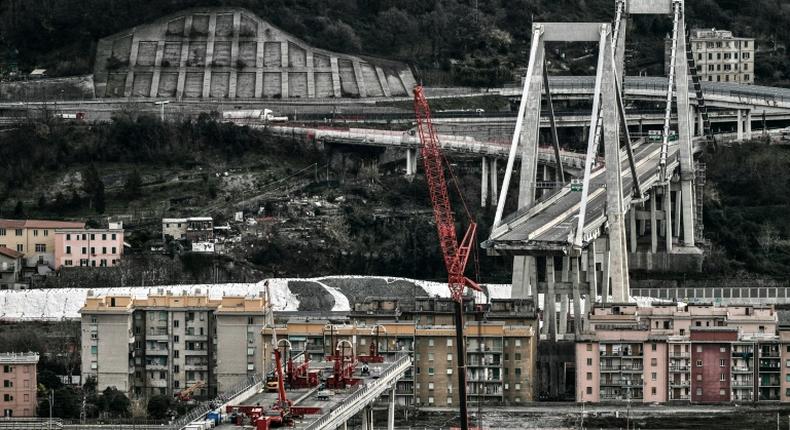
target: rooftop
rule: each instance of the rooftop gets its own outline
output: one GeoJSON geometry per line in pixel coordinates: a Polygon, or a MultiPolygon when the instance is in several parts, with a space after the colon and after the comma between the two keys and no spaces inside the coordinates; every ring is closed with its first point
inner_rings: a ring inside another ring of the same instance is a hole
{"type": "Polygon", "coordinates": [[[6,353],[0,353],[0,363],[7,364],[34,364],[38,363],[39,359],[38,353],[31,352],[23,353],[10,352],[6,353]]]}
{"type": "Polygon", "coordinates": [[[6,247],[0,247],[0,254],[14,259],[21,258],[24,254],[11,249],[6,247]]]}
{"type": "Polygon", "coordinates": [[[48,229],[65,228],[79,228],[81,229],[85,227],[85,223],[83,222],[68,221],[48,220],[28,220],[6,219],[0,219],[0,228],[14,229],[23,228],[44,228],[48,229]]]}

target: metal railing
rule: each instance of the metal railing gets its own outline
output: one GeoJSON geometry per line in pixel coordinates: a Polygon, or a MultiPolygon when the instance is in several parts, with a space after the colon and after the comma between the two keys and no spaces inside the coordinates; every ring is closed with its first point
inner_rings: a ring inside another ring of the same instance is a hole
{"type": "Polygon", "coordinates": [[[205,401],[198,405],[173,423],[171,429],[183,429],[186,425],[199,418],[205,415],[210,411],[220,405],[227,402],[261,381],[261,377],[256,374],[240,382],[225,391],[210,401],[205,401]]]}
{"type": "Polygon", "coordinates": [[[380,377],[376,380],[370,383],[363,385],[358,385],[352,393],[344,399],[342,403],[317,419],[305,428],[305,430],[316,430],[325,428],[333,420],[342,414],[356,402],[373,391],[391,383],[390,378],[394,373],[406,372],[402,368],[407,364],[411,365],[411,357],[407,354],[403,354],[385,370],[381,372],[380,377]]]}

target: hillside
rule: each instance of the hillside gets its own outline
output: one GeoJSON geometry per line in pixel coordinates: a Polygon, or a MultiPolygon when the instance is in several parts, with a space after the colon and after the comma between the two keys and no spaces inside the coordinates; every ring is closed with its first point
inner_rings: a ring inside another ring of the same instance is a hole
{"type": "MultiPolygon", "coordinates": [[[[244,6],[278,26],[316,46],[343,52],[368,54],[407,61],[417,66],[424,81],[431,85],[455,84],[485,86],[513,80],[515,71],[527,62],[531,21],[610,21],[614,16],[613,0],[566,0],[546,1],[524,0],[272,0],[263,2],[250,0],[7,0],[0,4],[0,63],[18,62],[23,71],[37,66],[44,67],[54,76],[90,73],[97,39],[166,14],[192,6],[244,6]]],[[[760,51],[756,60],[758,83],[790,86],[790,63],[786,51],[790,38],[790,4],[782,0],[756,0],[748,2],[731,0],[695,0],[687,2],[688,25],[731,29],[738,35],[757,37],[760,51]]],[[[633,74],[643,71],[659,75],[663,70],[663,38],[671,29],[671,20],[661,17],[641,17],[631,27],[629,71],[633,74]]],[[[571,63],[570,72],[585,72],[571,63]]],[[[555,61],[563,61],[554,53],[555,61]]]]}
{"type": "MultiPolygon", "coordinates": [[[[426,185],[420,177],[410,181],[403,176],[404,161],[378,167],[376,150],[331,150],[308,143],[273,137],[262,131],[216,123],[205,114],[195,122],[165,123],[145,115],[125,114],[110,123],[87,126],[57,123],[30,125],[0,135],[0,217],[66,217],[104,222],[108,215],[124,220],[129,234],[126,239],[133,247],[126,260],[145,269],[145,274],[124,269],[126,282],[207,282],[211,280],[241,281],[267,276],[320,276],[332,274],[370,274],[435,279],[444,277],[441,262],[426,185]],[[162,217],[213,215],[216,224],[232,223],[232,234],[240,239],[229,247],[227,256],[215,260],[197,256],[175,262],[149,250],[160,240],[162,217]],[[238,210],[258,221],[251,225],[231,221],[238,210]]],[[[471,203],[479,199],[479,163],[458,162],[461,189],[471,203]]],[[[482,255],[487,280],[506,279],[505,261],[482,255]]],[[[91,279],[97,283],[114,281],[97,272],[79,277],[58,277],[60,287],[91,279]]],[[[482,226],[491,225],[492,211],[479,210],[475,215],[482,226]]],[[[487,227],[481,228],[480,237],[488,235],[487,227]]]]}

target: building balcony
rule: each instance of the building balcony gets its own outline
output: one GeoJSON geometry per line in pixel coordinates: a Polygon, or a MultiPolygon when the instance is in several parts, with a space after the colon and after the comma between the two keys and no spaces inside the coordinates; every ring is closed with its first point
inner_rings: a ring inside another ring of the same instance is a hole
{"type": "Polygon", "coordinates": [[[777,366],[768,366],[760,365],[759,368],[759,372],[762,373],[780,373],[781,371],[781,367],[777,366]]]}
{"type": "Polygon", "coordinates": [[[187,364],[185,365],[184,366],[184,370],[187,371],[207,371],[208,369],[208,364],[187,364]]]}
{"type": "Polygon", "coordinates": [[[732,373],[746,373],[751,374],[755,371],[754,370],[753,368],[745,367],[733,367],[732,369],[732,373]]]}
{"type": "Polygon", "coordinates": [[[687,401],[691,400],[689,395],[679,395],[677,396],[670,396],[670,400],[687,401]]]}
{"type": "Polygon", "coordinates": [[[171,339],[167,333],[156,333],[154,334],[146,334],[145,337],[146,340],[157,341],[162,341],[167,342],[171,339]]]}
{"type": "Polygon", "coordinates": [[[745,381],[737,380],[731,382],[731,386],[735,389],[753,389],[754,387],[754,381],[745,381]]]}
{"type": "Polygon", "coordinates": [[[776,359],[780,358],[780,352],[778,351],[760,351],[760,358],[776,358],[776,359]]]}
{"type": "Polygon", "coordinates": [[[201,356],[208,355],[208,350],[203,349],[205,350],[183,350],[183,354],[186,356],[201,356]]]}
{"type": "Polygon", "coordinates": [[[187,341],[208,341],[208,337],[207,335],[193,334],[188,334],[184,335],[184,340],[187,341]]]}
{"type": "Polygon", "coordinates": [[[670,381],[669,385],[671,386],[669,387],[680,387],[678,388],[685,387],[689,387],[690,385],[690,381],[688,380],[683,380],[679,381],[670,381]]]}
{"type": "Polygon", "coordinates": [[[642,367],[631,366],[631,367],[626,366],[622,366],[622,372],[627,373],[642,373],[645,369],[642,367]]]}
{"type": "Polygon", "coordinates": [[[168,366],[169,365],[156,363],[157,364],[146,364],[145,366],[145,370],[150,371],[165,371],[169,370],[168,366]]]}
{"type": "Polygon", "coordinates": [[[600,369],[601,372],[620,372],[621,368],[621,366],[601,366],[600,369]]]}
{"type": "Polygon", "coordinates": [[[498,392],[500,393],[468,393],[469,397],[503,397],[503,392],[498,392]]]}
{"type": "Polygon", "coordinates": [[[690,368],[690,366],[686,364],[682,364],[684,365],[672,365],[669,367],[669,371],[672,372],[688,372],[690,368]]]}
{"type": "Polygon", "coordinates": [[[160,348],[146,348],[145,353],[148,356],[167,356],[169,355],[169,351],[168,349],[160,348]]]}
{"type": "Polygon", "coordinates": [[[500,384],[504,381],[501,379],[489,379],[481,378],[469,377],[467,382],[484,383],[493,383],[500,384]]]}
{"type": "Polygon", "coordinates": [[[688,352],[670,352],[668,356],[672,359],[686,358],[690,358],[690,353],[688,352]]]}
{"type": "Polygon", "coordinates": [[[638,354],[634,354],[632,353],[626,354],[620,351],[621,352],[613,352],[601,351],[601,357],[616,357],[623,358],[638,359],[642,359],[643,357],[642,353],[638,354]]]}
{"type": "Polygon", "coordinates": [[[167,388],[168,386],[168,381],[165,379],[149,379],[147,382],[148,387],[159,388],[167,388]]]}

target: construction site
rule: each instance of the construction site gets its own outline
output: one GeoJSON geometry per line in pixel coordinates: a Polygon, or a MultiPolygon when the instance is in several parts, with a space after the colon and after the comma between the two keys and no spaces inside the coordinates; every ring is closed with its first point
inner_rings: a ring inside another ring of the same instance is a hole
{"type": "MultiPolygon", "coordinates": [[[[482,110],[434,113],[431,107],[443,90],[423,87],[405,64],[316,50],[243,9],[200,8],[175,14],[99,40],[93,89],[97,106],[134,98],[143,103],[174,104],[193,110],[214,99],[231,99],[240,107],[221,116],[229,123],[347,153],[377,149],[380,164],[405,163],[405,182],[424,175],[435,233],[414,239],[439,246],[442,282],[386,277],[267,278],[254,283],[58,289],[3,292],[0,319],[10,323],[80,321],[81,380],[95,380],[97,391],[116,390],[134,399],[164,396],[189,406],[188,412],[153,427],[172,430],[293,428],[317,430],[425,427],[458,429],[511,428],[660,427],[659,417],[676,413],[688,422],[705,411],[710,419],[738,414],[738,404],[760,409],[754,419],[767,425],[790,399],[790,378],[781,362],[790,363],[790,317],[774,306],[790,303],[790,293],[779,287],[636,288],[629,271],[698,273],[705,257],[703,215],[705,168],[701,154],[752,137],[752,112],[763,111],[763,137],[769,143],[783,135],[766,124],[790,119],[790,91],[703,83],[686,24],[683,0],[616,0],[614,22],[533,22],[527,67],[520,86],[496,90],[518,108],[514,117],[501,117],[482,110]],[[648,15],[663,18],[672,30],[667,40],[668,76],[648,79],[626,77],[625,48],[630,17],[648,15]],[[371,128],[340,129],[324,126],[319,118],[337,105],[369,98],[412,106],[405,112],[378,112],[358,122],[371,128]],[[595,45],[589,56],[597,61],[593,77],[549,77],[548,44],[595,45]],[[465,202],[454,156],[480,165],[480,202],[465,202]],[[509,262],[509,284],[480,283],[480,252],[509,262]],[[265,97],[307,106],[301,122],[261,109],[243,110],[265,97]],[[481,229],[472,205],[492,209],[493,222],[481,229]],[[554,108],[570,100],[590,110],[562,116],[554,108]],[[407,131],[371,127],[377,120],[408,123],[407,131]],[[581,139],[566,146],[560,128],[581,129],[581,139]],[[716,132],[713,119],[726,123],[737,132],[716,132]],[[640,103],[662,106],[659,112],[638,112],[640,103]],[[550,409],[537,402],[555,402],[550,409]]],[[[304,199],[305,212],[341,212],[339,198],[313,205],[304,199]]],[[[165,218],[163,230],[181,228],[182,218],[165,218]]],[[[293,241],[308,240],[309,234],[294,227],[293,241]]],[[[252,252],[239,233],[237,252],[252,252]]],[[[455,96],[474,97],[460,88],[447,90],[455,96]]],[[[238,224],[249,224],[241,211],[238,224]]]]}

